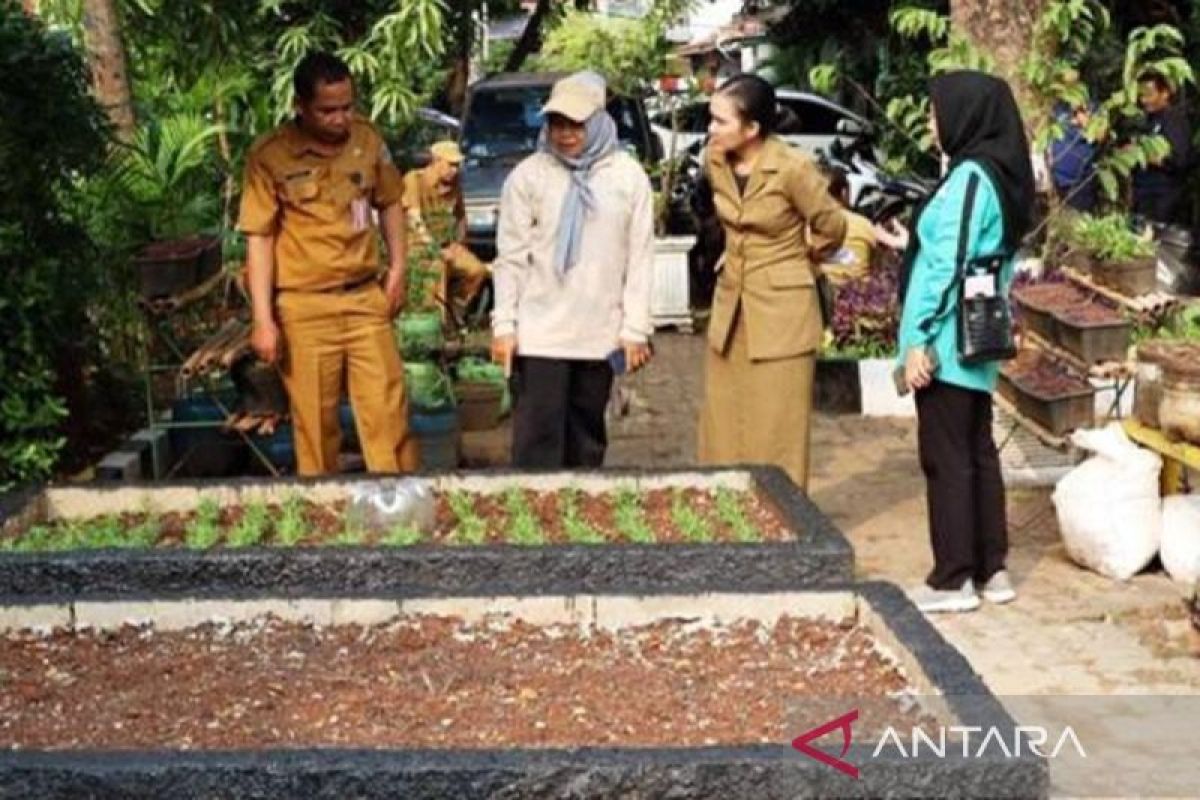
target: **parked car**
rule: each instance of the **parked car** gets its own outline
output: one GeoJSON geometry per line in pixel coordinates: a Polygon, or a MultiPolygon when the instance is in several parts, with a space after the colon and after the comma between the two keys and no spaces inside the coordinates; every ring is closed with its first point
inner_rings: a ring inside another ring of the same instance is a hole
{"type": "Polygon", "coordinates": [[[460,122],[454,117],[432,108],[422,107],[417,110],[414,121],[402,130],[393,147],[393,152],[396,163],[404,171],[423,168],[428,165],[431,158],[429,147],[438,141],[445,140],[458,141],[461,131],[460,122]]]}
{"type": "MultiPolygon", "coordinates": [[[[860,132],[869,129],[869,123],[861,116],[818,95],[789,89],[778,89],[776,93],[779,106],[795,115],[790,125],[779,131],[779,135],[787,142],[814,156],[827,149],[836,140],[848,146],[860,132]]],[[[675,135],[675,153],[682,153],[706,138],[710,120],[707,100],[698,100],[678,110],[679,131],[675,135]]],[[[671,153],[672,119],[669,111],[663,111],[652,117],[652,128],[661,139],[665,153],[671,153]]]]}
{"type": "MultiPolygon", "coordinates": [[[[507,73],[490,77],[471,86],[468,92],[463,122],[461,144],[466,158],[462,178],[464,198],[467,211],[468,244],[477,255],[486,260],[494,258],[500,195],[504,181],[516,164],[535,151],[542,123],[541,110],[548,98],[553,84],[565,74],[561,73],[507,73]]],[[[662,157],[661,143],[651,129],[643,101],[635,97],[612,96],[607,109],[615,119],[621,144],[645,164],[656,164],[662,157]]]]}

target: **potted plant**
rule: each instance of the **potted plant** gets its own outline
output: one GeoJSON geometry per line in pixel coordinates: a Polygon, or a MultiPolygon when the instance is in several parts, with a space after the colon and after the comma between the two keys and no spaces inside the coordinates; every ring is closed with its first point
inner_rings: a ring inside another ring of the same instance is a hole
{"type": "Polygon", "coordinates": [[[1076,223],[1074,237],[1076,246],[1088,255],[1093,277],[1100,283],[1131,297],[1153,292],[1157,285],[1156,271],[1157,267],[1155,246],[1151,239],[1141,236],[1134,231],[1128,218],[1121,214],[1111,214],[1101,217],[1082,216],[1076,223]]]}

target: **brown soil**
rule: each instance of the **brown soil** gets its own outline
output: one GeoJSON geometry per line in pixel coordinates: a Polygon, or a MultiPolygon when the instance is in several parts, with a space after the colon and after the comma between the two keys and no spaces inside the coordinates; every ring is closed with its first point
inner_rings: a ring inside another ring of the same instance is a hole
{"type": "Polygon", "coordinates": [[[10,633],[0,647],[0,747],[32,749],[232,749],[309,746],[443,748],[614,746],[692,746],[759,743],[784,744],[835,713],[810,721],[807,707],[829,698],[846,698],[835,714],[862,704],[871,709],[855,738],[921,720],[891,698],[908,687],[904,678],[861,629],[786,617],[773,626],[744,622],[712,630],[673,620],[614,633],[495,620],[471,626],[455,618],[421,617],[384,626],[316,628],[266,619],[241,627],[209,625],[176,633],[129,627],[110,633],[10,633]]]}
{"type": "Polygon", "coordinates": [[[1064,283],[1040,283],[1014,289],[1012,293],[1015,299],[1023,305],[1035,310],[1045,312],[1056,312],[1060,310],[1087,303],[1089,299],[1088,295],[1071,285],[1064,283]]]}
{"type": "Polygon", "coordinates": [[[1061,320],[1073,325],[1082,326],[1117,325],[1123,324],[1125,321],[1121,314],[1109,307],[1093,301],[1056,311],[1055,315],[1061,320]]]}
{"type": "MultiPolygon", "coordinates": [[[[674,510],[677,503],[693,510],[706,521],[713,542],[736,541],[735,531],[718,515],[716,495],[704,490],[652,490],[639,495],[641,515],[659,543],[692,541],[679,526],[674,510]]],[[[524,501],[539,523],[540,533],[548,544],[564,544],[580,541],[564,521],[564,501],[562,493],[523,490],[524,501]]],[[[798,536],[784,522],[771,502],[754,492],[734,492],[744,519],[756,530],[760,541],[790,541],[798,536]]],[[[320,505],[303,503],[304,532],[299,546],[327,546],[346,533],[345,503],[320,505]]],[[[500,544],[512,542],[513,516],[507,507],[505,495],[465,494],[469,506],[484,525],[483,543],[500,544]]],[[[629,543],[616,521],[614,495],[575,493],[579,517],[608,543],[629,543]]],[[[150,521],[158,523],[157,547],[186,547],[189,531],[196,523],[197,514],[166,513],[151,519],[145,511],[120,515],[121,527],[129,531],[150,521]]],[[[471,543],[448,495],[440,494],[436,498],[435,530],[418,544],[422,545],[461,545],[471,543]]],[[[221,507],[215,527],[221,529],[217,547],[229,546],[228,537],[244,518],[246,506],[221,507]]],[[[285,543],[279,538],[281,507],[271,506],[259,543],[269,546],[285,543]]],[[[358,544],[375,545],[383,543],[384,533],[362,530],[358,544]]],[[[64,523],[51,523],[50,529],[62,528],[64,523]]],[[[13,538],[20,539],[27,531],[18,531],[13,538]]]]}
{"type": "Polygon", "coordinates": [[[1004,364],[1002,371],[1007,378],[1024,391],[1043,398],[1057,398],[1089,390],[1089,384],[1081,377],[1073,373],[1068,367],[1037,350],[1027,349],[1021,351],[1016,358],[1004,364]]]}

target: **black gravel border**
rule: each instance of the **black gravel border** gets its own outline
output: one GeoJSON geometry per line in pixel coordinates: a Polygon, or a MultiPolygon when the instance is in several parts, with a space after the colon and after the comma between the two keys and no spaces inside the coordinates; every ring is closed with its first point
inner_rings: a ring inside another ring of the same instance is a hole
{"type": "MultiPolygon", "coordinates": [[[[903,758],[889,750],[874,760],[875,743],[855,743],[844,758],[860,768],[859,779],[852,779],[781,744],[768,746],[643,749],[508,750],[504,751],[307,749],[248,752],[0,752],[0,798],[124,800],[237,798],[241,800],[323,800],[404,798],[408,800],[538,800],[542,798],[675,798],[679,800],[782,800],[786,798],[857,797],[1043,798],[1049,794],[1047,762],[1033,756],[966,759],[949,747],[946,758],[903,758]]],[[[856,588],[898,639],[906,645],[940,693],[947,695],[960,724],[1011,732],[1015,723],[963,657],[931,626],[897,587],[884,583],[863,583],[856,588]]]]}
{"type": "MultiPolygon", "coordinates": [[[[786,542],[640,545],[553,545],[533,548],[511,545],[412,547],[253,548],[199,552],[184,549],[79,551],[58,553],[0,553],[0,606],[83,600],[214,598],[376,597],[385,598],[596,593],[609,594],[654,594],[785,591],[847,583],[853,579],[853,550],[847,539],[780,469],[771,466],[671,470],[618,470],[578,473],[581,479],[596,477],[618,480],[678,474],[749,472],[761,492],[775,505],[798,539],[786,542]]],[[[280,484],[300,488],[323,479],[283,479],[244,478],[231,481],[93,485],[95,491],[184,487],[194,489],[280,484]]],[[[26,493],[20,502],[0,506],[0,524],[36,509],[41,495],[26,493]]],[[[504,479],[539,474],[513,471],[490,471],[479,475],[504,479]]]]}

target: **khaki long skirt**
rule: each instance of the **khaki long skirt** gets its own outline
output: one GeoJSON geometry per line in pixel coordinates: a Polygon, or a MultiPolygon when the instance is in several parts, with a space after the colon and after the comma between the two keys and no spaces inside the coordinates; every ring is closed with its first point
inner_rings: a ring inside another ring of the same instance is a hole
{"type": "Polygon", "coordinates": [[[705,378],[705,401],[700,415],[698,460],[704,464],[768,464],[780,466],[802,490],[807,491],[810,442],[810,424],[815,368],[815,354],[761,361],[751,361],[748,356],[745,317],[739,308],[732,336],[725,356],[708,347],[706,351],[705,378]]]}

